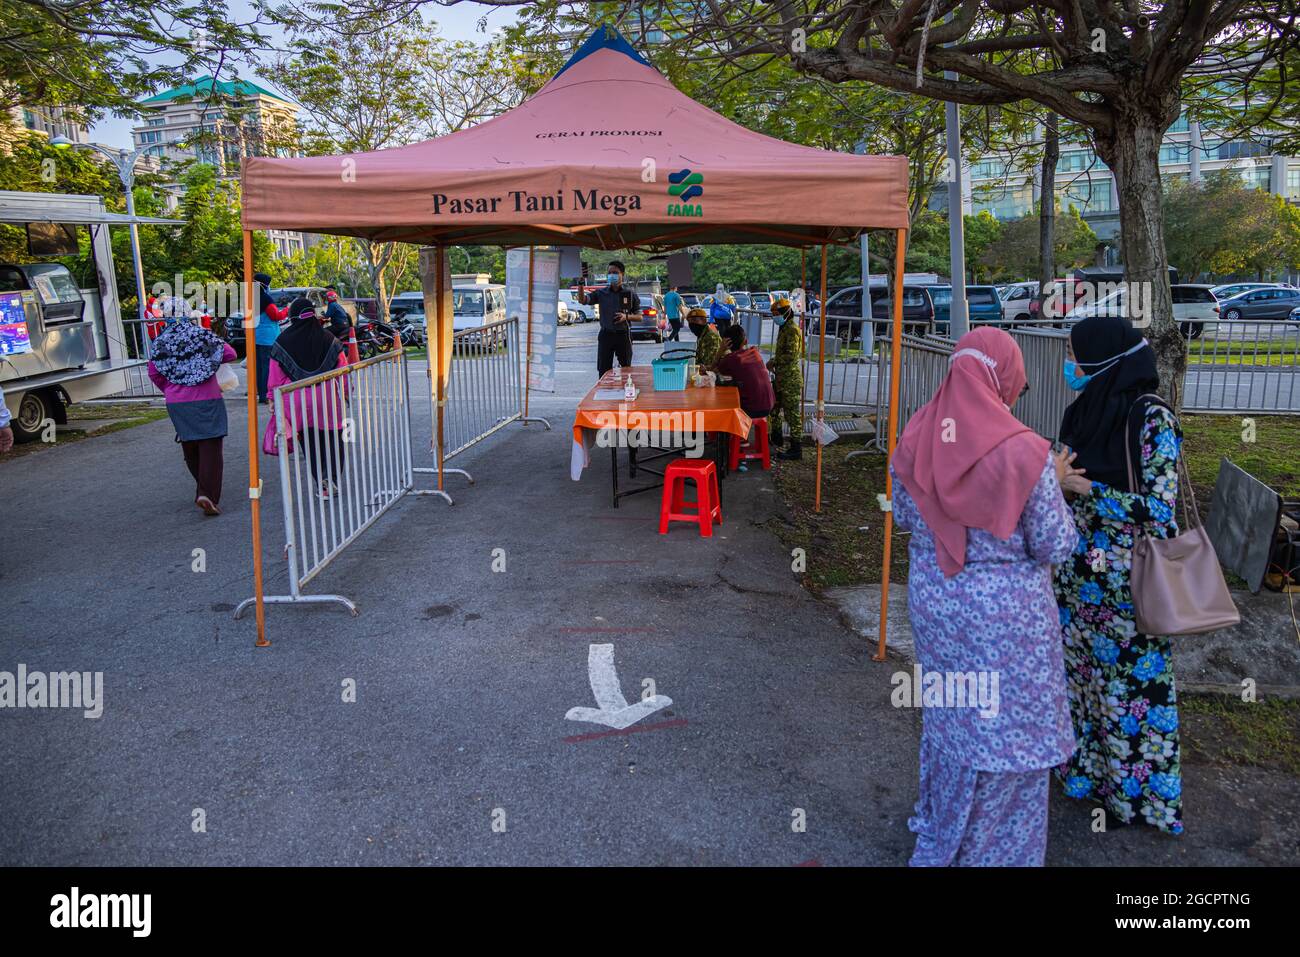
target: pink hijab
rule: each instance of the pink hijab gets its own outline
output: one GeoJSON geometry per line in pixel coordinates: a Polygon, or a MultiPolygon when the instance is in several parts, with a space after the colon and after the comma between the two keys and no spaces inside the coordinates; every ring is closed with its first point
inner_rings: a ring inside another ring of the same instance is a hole
{"type": "Polygon", "coordinates": [[[933,398],[912,416],[896,449],[892,465],[935,537],[938,565],[947,578],[958,574],[964,566],[968,528],[981,528],[1000,540],[1010,537],[1046,462],[1049,443],[1015,418],[1008,409],[1028,382],[1020,348],[1006,331],[984,326],[968,333],[957,342],[947,375],[933,398]]]}

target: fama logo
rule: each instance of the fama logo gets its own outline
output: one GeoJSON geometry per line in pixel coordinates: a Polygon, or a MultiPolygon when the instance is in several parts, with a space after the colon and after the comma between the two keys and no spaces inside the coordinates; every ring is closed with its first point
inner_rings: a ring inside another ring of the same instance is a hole
{"type": "Polygon", "coordinates": [[[678,198],[679,202],[670,202],[666,211],[669,216],[698,217],[703,215],[701,204],[689,202],[703,194],[703,174],[698,172],[693,172],[688,168],[669,174],[668,195],[678,198]]]}

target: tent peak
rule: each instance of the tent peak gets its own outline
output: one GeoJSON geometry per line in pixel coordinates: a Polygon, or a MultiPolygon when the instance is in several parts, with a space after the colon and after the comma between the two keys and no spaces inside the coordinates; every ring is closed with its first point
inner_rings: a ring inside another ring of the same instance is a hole
{"type": "Polygon", "coordinates": [[[584,58],[602,49],[610,49],[624,54],[640,64],[655,69],[652,65],[630,44],[616,28],[606,23],[597,27],[575,52],[560,70],[552,77],[552,81],[584,58]]]}

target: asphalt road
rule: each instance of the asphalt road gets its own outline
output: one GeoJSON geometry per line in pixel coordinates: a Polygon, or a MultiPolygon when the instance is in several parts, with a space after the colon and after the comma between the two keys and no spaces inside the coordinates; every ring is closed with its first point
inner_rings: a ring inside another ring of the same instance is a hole
{"type": "MultiPolygon", "coordinates": [[[[534,397],[533,407],[556,427],[513,425],[455,461],[475,474],[473,487],[453,478],[454,507],[433,498],[405,498],[308,587],[354,597],[360,617],[327,607],[268,607],[270,649],[254,649],[252,621],[232,621],[233,605],[250,594],[250,524],[242,404],[232,399],[223,517],[205,520],[192,504],[192,488],[167,420],[2,462],[0,670],[103,672],[103,715],[95,720],[66,709],[0,709],[0,864],[837,864],[903,864],[913,846],[905,822],[915,795],[920,714],[889,705],[896,662],[873,663],[861,640],[797,583],[788,554],[764,524],[782,513],[767,473],[735,475],[723,484],[724,525],[707,541],[684,527],[656,535],[657,494],[609,507],[607,459],[599,455],[580,483],[568,478],[573,406],[594,379],[594,326],[561,329],[556,395],[534,397]],[[594,706],[586,662],[592,643],[612,643],[622,692],[635,701],[650,682],[674,703],[623,734],[564,718],[572,706],[594,706]],[[493,549],[504,549],[506,570],[492,571],[493,549]]],[[[1189,796],[1190,833],[1175,842],[1143,828],[1093,835],[1085,807],[1054,797],[1051,863],[1246,863],[1245,841],[1232,841],[1232,823],[1201,819],[1189,796]]],[[[263,530],[269,591],[286,589],[274,470],[267,477],[263,530]]],[[[429,408],[414,367],[416,464],[428,448],[429,408]]],[[[1189,794],[1203,785],[1197,771],[1188,770],[1189,794]]],[[[638,344],[638,362],[660,348],[638,344]]]]}

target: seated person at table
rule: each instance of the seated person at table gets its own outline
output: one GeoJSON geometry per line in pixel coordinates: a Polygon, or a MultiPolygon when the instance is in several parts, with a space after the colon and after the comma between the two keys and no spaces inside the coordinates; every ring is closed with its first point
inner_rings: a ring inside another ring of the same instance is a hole
{"type": "Polygon", "coordinates": [[[767,417],[775,404],[775,397],[770,376],[764,359],[758,348],[747,345],[744,329],[738,325],[728,326],[723,342],[724,351],[714,364],[715,371],[733,380],[740,393],[740,404],[743,411],[753,419],[767,417]]]}
{"type": "Polygon", "coordinates": [[[688,327],[697,340],[696,355],[696,364],[700,372],[706,371],[716,360],[722,349],[722,340],[717,331],[709,324],[707,312],[701,308],[692,308],[687,315],[688,327]]]}

